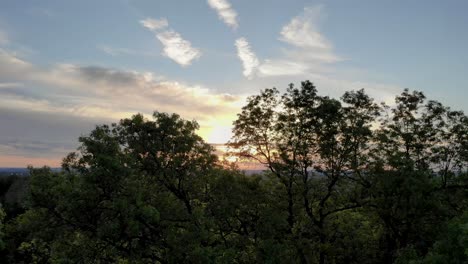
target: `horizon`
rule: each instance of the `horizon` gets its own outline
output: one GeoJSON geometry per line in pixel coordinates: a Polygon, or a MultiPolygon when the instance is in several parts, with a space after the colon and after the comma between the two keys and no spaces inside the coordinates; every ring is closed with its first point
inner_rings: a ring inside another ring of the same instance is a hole
{"type": "Polygon", "coordinates": [[[300,81],[309,80],[315,84],[320,94],[338,98],[346,91],[364,88],[378,102],[392,103],[395,95],[407,88],[424,92],[429,99],[437,100],[455,110],[468,111],[466,100],[468,81],[465,77],[468,67],[468,35],[466,31],[468,2],[459,0],[412,2],[403,1],[377,2],[369,0],[356,2],[328,1],[261,1],[212,0],[204,1],[91,1],[67,2],[49,0],[37,2],[6,1],[0,10],[0,139],[0,167],[25,167],[29,165],[58,167],[63,157],[78,147],[78,136],[88,134],[95,125],[112,123],[140,112],[149,118],[153,111],[177,113],[184,119],[195,120],[200,124],[199,134],[210,144],[225,144],[231,137],[232,124],[248,96],[256,94],[262,89],[276,87],[283,93],[290,82],[299,85],[300,81]]]}

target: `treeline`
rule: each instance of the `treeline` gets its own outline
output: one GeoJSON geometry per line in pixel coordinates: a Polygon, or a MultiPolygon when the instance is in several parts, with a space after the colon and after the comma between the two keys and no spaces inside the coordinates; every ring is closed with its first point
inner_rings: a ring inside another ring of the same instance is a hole
{"type": "Polygon", "coordinates": [[[196,134],[198,123],[181,119],[178,115],[155,112],[151,121],[138,114],[117,124],[97,126],[90,134],[79,139],[81,145],[77,151],[64,158],[62,172],[54,172],[47,168],[30,168],[30,178],[19,208],[9,209],[7,203],[0,212],[0,237],[1,259],[8,263],[437,263],[468,263],[468,172],[468,118],[462,111],[454,111],[438,102],[426,99],[421,92],[406,90],[396,98],[393,106],[378,104],[362,90],[346,92],[339,100],[319,95],[311,82],[305,81],[297,88],[291,85],[283,95],[276,89],[265,89],[258,95],[249,97],[234,123],[233,138],[229,144],[231,152],[240,161],[257,161],[267,169],[260,175],[246,176],[233,166],[219,160],[214,154],[213,148],[196,134]]]}

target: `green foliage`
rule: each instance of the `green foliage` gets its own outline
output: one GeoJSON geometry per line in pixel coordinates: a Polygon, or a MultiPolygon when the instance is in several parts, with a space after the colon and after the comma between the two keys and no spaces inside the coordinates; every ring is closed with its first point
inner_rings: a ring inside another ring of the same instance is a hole
{"type": "Polygon", "coordinates": [[[5,224],[5,222],[4,224],[6,214],[3,209],[3,208],[0,203],[0,250],[3,250],[5,246],[4,236],[5,236],[4,232],[5,224]]]}
{"type": "Polygon", "coordinates": [[[424,263],[440,263],[455,264],[468,262],[468,212],[465,212],[462,216],[454,218],[448,222],[448,224],[441,233],[441,237],[434,244],[428,255],[424,258],[424,263]]]}
{"type": "Polygon", "coordinates": [[[343,97],[344,106],[338,101],[325,96],[318,96],[315,86],[306,80],[298,89],[291,84],[281,98],[277,89],[267,89],[257,96],[250,97],[246,106],[242,110],[234,124],[234,138],[230,145],[237,151],[239,156],[258,161],[266,166],[282,186],[280,191],[287,202],[284,209],[288,212],[285,219],[289,226],[288,232],[292,239],[301,243],[294,243],[302,262],[317,261],[324,264],[327,260],[327,256],[331,257],[330,241],[335,240],[334,236],[327,231],[335,214],[347,210],[360,207],[366,202],[360,198],[361,186],[356,183],[362,180],[362,163],[364,159],[361,153],[366,150],[371,137],[371,124],[378,113],[378,106],[362,91],[346,93],[343,97]]]}
{"type": "Polygon", "coordinates": [[[320,95],[312,82],[304,81],[299,88],[291,84],[283,95],[275,88],[265,90],[249,98],[234,124],[231,152],[241,159],[261,163],[267,170],[257,175],[247,175],[217,160],[212,147],[197,136],[198,123],[184,120],[177,115],[155,112],[151,121],[139,114],[115,124],[98,126],[89,134],[79,138],[80,148],[63,159],[63,171],[55,172],[48,168],[30,168],[30,178],[0,178],[1,201],[6,206],[0,209],[0,257],[8,263],[334,263],[466,263],[468,255],[467,207],[468,183],[468,118],[461,112],[452,110],[435,101],[427,101],[423,93],[406,90],[397,97],[394,106],[380,106],[362,90],[346,92],[339,100],[320,95]]]}

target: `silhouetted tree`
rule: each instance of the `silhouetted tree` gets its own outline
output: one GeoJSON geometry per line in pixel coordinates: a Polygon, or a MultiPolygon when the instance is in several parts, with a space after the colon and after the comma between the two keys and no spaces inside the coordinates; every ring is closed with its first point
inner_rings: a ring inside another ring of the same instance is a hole
{"type": "Polygon", "coordinates": [[[403,90],[392,106],[379,105],[362,90],[346,92],[339,100],[320,95],[312,82],[304,81],[298,88],[291,84],[283,94],[274,88],[264,90],[248,99],[234,124],[233,137],[229,144],[233,153],[243,160],[256,161],[267,169],[249,176],[218,161],[211,147],[196,134],[198,123],[181,119],[178,115],[155,112],[151,121],[139,114],[115,124],[98,126],[87,135],[79,138],[80,148],[64,158],[61,172],[46,168],[30,168],[30,176],[23,181],[3,177],[0,185],[1,198],[6,210],[0,207],[0,258],[8,263],[318,263],[462,263],[468,261],[466,232],[468,204],[468,119],[463,112],[455,111],[435,101],[427,101],[422,92],[403,90]]]}

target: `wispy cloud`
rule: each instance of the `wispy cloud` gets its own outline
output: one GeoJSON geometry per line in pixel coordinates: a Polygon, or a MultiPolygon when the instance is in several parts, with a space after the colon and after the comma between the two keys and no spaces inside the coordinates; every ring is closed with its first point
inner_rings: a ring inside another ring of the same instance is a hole
{"type": "Polygon", "coordinates": [[[0,79],[7,80],[17,77],[21,77],[24,72],[30,70],[31,64],[23,59],[19,58],[16,52],[11,52],[0,48],[0,79]]]}
{"type": "Polygon", "coordinates": [[[267,59],[259,66],[258,73],[258,77],[279,76],[287,76],[303,74],[309,69],[309,66],[301,62],[297,62],[292,60],[282,59],[267,59]]]}
{"type": "Polygon", "coordinates": [[[146,28],[155,33],[156,38],[161,42],[163,46],[163,50],[162,54],[167,57],[171,59],[182,66],[187,66],[191,64],[195,60],[201,57],[202,53],[199,49],[193,47],[190,41],[184,39],[181,34],[167,27],[169,26],[167,19],[163,18],[159,19],[154,19],[148,18],[139,22],[146,28]]]}
{"type": "Polygon", "coordinates": [[[245,38],[238,39],[235,44],[238,48],[238,55],[242,62],[244,70],[243,74],[249,79],[256,77],[285,76],[292,76],[323,72],[328,70],[326,65],[343,60],[334,51],[331,42],[319,31],[318,27],[319,21],[324,17],[324,9],[322,5],[311,7],[306,7],[301,14],[292,18],[287,24],[283,26],[280,32],[279,40],[287,44],[287,47],[282,49],[282,56],[275,58],[270,58],[259,61],[253,50],[245,38]]]}
{"type": "Polygon", "coordinates": [[[97,48],[98,49],[104,52],[109,55],[114,56],[126,55],[137,56],[145,56],[156,57],[161,55],[158,53],[151,52],[126,48],[114,47],[106,45],[98,45],[97,48]]]}
{"type": "Polygon", "coordinates": [[[234,29],[238,28],[239,22],[238,24],[237,17],[237,12],[232,8],[230,3],[226,0],[209,0],[207,1],[209,5],[209,6],[217,12],[218,16],[225,24],[234,29]]]}
{"type": "Polygon", "coordinates": [[[243,67],[243,75],[249,79],[253,78],[259,65],[260,64],[258,59],[254,52],[252,50],[249,43],[248,42],[245,38],[240,38],[236,40],[235,45],[237,49],[237,53],[242,63],[243,67]]]}
{"type": "Polygon", "coordinates": [[[163,29],[168,27],[168,22],[166,18],[155,19],[149,18],[147,18],[143,20],[140,20],[140,23],[146,28],[153,31],[163,29]]]}
{"type": "Polygon", "coordinates": [[[172,30],[162,32],[155,34],[164,47],[162,54],[173,60],[179,64],[183,66],[187,66],[191,64],[193,60],[197,59],[201,56],[201,52],[198,48],[193,48],[190,42],[182,38],[180,34],[172,30]]]}
{"type": "Polygon", "coordinates": [[[298,75],[306,73],[309,69],[308,65],[300,61],[295,61],[287,58],[285,59],[266,59],[260,63],[260,62],[246,38],[240,38],[236,40],[235,45],[237,49],[237,54],[242,63],[243,69],[243,74],[246,78],[250,80],[256,77],[283,76],[298,75]]]}
{"type": "Polygon", "coordinates": [[[281,31],[281,35],[280,39],[292,45],[297,46],[302,48],[306,48],[329,49],[331,46],[329,42],[319,31],[317,25],[323,13],[323,6],[319,5],[320,6],[308,7],[304,8],[304,11],[298,16],[292,18],[289,23],[284,26],[281,31]]]}
{"type": "Polygon", "coordinates": [[[289,56],[296,58],[301,57],[310,61],[326,63],[336,62],[342,60],[339,56],[335,55],[333,51],[333,47],[330,41],[319,31],[318,26],[319,22],[325,14],[322,4],[317,6],[303,8],[305,10],[299,15],[291,19],[291,21],[282,28],[279,39],[290,45],[298,48],[298,49],[287,52],[289,56]]]}
{"type": "Polygon", "coordinates": [[[268,87],[273,84],[278,85],[284,84],[284,87],[290,83],[298,83],[306,79],[313,81],[321,91],[331,96],[338,97],[348,90],[366,88],[367,92],[377,100],[391,103],[393,96],[401,90],[398,86],[365,81],[367,77],[345,74],[344,70],[334,67],[337,62],[343,60],[334,50],[332,43],[319,31],[319,24],[326,14],[323,6],[306,7],[300,14],[291,18],[279,31],[279,39],[285,46],[281,49],[282,53],[276,57],[261,59],[255,53],[255,45],[244,38],[238,39],[235,44],[237,48],[237,54],[242,63],[243,74],[247,79],[233,85],[243,87],[244,92],[261,87],[268,87]]]}

